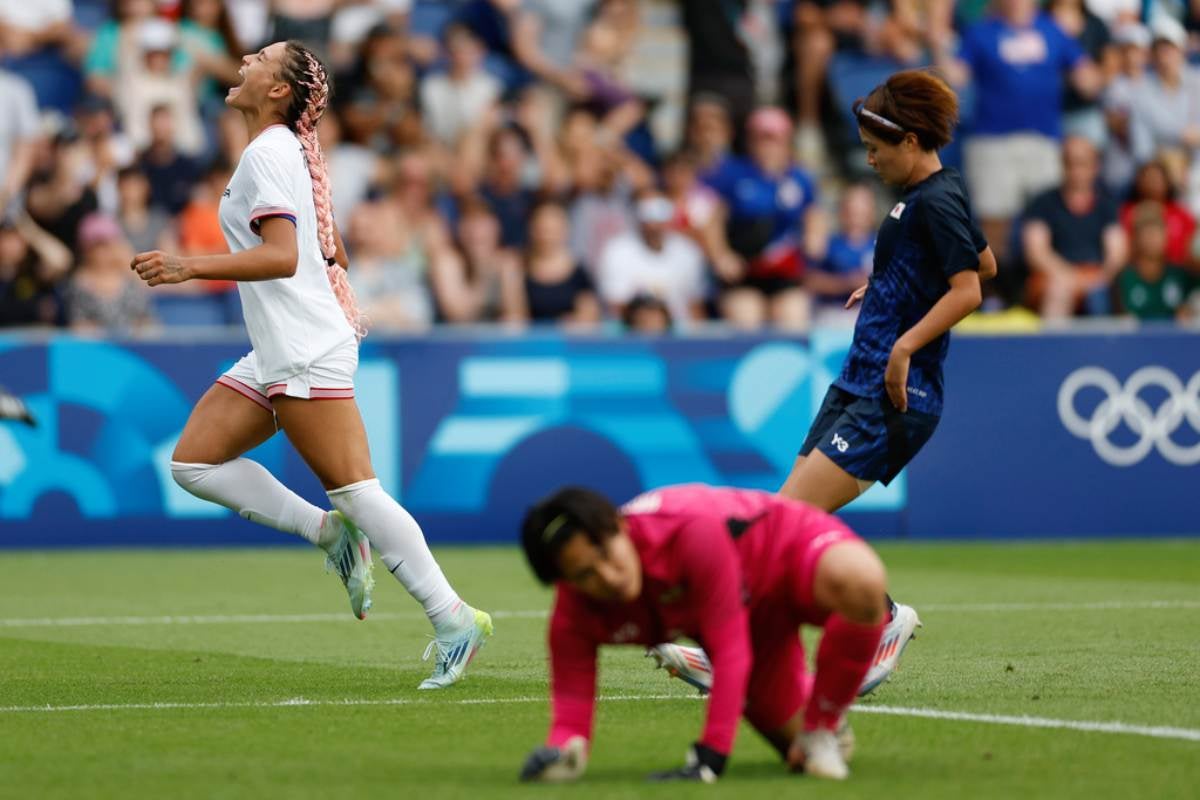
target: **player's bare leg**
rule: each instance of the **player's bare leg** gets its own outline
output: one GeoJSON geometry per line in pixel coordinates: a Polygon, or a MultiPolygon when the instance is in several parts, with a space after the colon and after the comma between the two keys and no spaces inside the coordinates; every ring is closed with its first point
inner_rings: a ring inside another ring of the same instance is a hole
{"type": "Polygon", "coordinates": [[[223,384],[214,384],[196,405],[177,444],[171,463],[172,475],[182,488],[201,498],[228,507],[246,519],[301,536],[326,551],[329,567],[335,570],[347,589],[353,614],[362,620],[371,604],[371,558],[366,540],[338,512],[326,513],[289,490],[258,463],[240,456],[272,437],[276,430],[275,414],[264,399],[259,400],[223,384]]]}
{"type": "Polygon", "coordinates": [[[870,486],[870,482],[860,480],[849,474],[818,449],[813,449],[808,456],[798,456],[785,482],[779,491],[780,495],[801,501],[831,513],[836,511],[856,498],[870,486]]]}
{"type": "Polygon", "coordinates": [[[466,605],[451,587],[428,548],[423,533],[411,515],[382,489],[372,469],[366,432],[354,399],[308,400],[282,396],[272,400],[280,425],[295,448],[320,480],[335,507],[368,537],[388,569],[423,607],[435,630],[435,637],[425,654],[437,653],[433,676],[422,683],[420,688],[441,688],[457,681],[492,631],[491,617],[466,605]]]}
{"type": "Polygon", "coordinates": [[[214,383],[206,392],[192,410],[172,456],[172,461],[217,464],[233,460],[268,440],[276,431],[274,418],[272,412],[223,385],[214,383]]]}

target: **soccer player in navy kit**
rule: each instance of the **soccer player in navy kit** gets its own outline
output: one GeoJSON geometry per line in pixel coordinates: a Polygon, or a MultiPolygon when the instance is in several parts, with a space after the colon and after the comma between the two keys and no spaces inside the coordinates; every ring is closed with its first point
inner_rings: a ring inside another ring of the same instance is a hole
{"type": "Polygon", "coordinates": [[[872,279],[852,296],[849,305],[863,300],[851,348],[840,376],[830,388],[781,493],[827,510],[841,508],[877,481],[888,484],[931,437],[941,415],[943,390],[942,366],[949,347],[949,330],[981,304],[981,281],[996,274],[995,257],[983,236],[973,222],[963,180],[956,170],[943,168],[937,151],[950,141],[958,110],[957,98],[948,84],[929,72],[913,70],[895,74],[854,105],[869,164],[885,183],[902,188],[903,194],[879,227],[872,279]]]}
{"type": "MultiPolygon", "coordinates": [[[[851,348],[839,378],[831,386],[780,494],[832,513],[858,497],[876,481],[888,485],[930,438],[942,413],[943,365],[948,349],[950,329],[982,303],[981,281],[997,274],[995,256],[972,219],[963,179],[956,170],[943,168],[937,150],[949,143],[958,118],[958,101],[952,89],[938,77],[922,69],[896,73],[853,106],[869,164],[884,182],[904,191],[879,228],[870,282],[852,295],[846,307],[862,301],[851,348]]],[[[892,603],[888,626],[859,694],[871,692],[893,672],[919,621],[914,608],[892,603]]],[[[651,650],[659,666],[706,691],[709,677],[688,665],[704,654],[670,643],[651,650]]]]}

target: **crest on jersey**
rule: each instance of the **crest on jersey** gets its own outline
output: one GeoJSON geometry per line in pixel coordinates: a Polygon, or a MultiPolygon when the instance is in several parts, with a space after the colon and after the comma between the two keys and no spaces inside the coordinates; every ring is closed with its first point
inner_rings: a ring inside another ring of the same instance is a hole
{"type": "Polygon", "coordinates": [[[893,208],[890,213],[889,216],[894,219],[899,220],[906,207],[905,202],[898,202],[893,208]]]}

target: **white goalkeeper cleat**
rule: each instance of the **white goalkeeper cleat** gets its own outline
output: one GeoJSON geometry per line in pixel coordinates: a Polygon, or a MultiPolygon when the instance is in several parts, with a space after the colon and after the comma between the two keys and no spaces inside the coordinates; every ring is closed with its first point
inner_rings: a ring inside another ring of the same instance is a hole
{"type": "Polygon", "coordinates": [[[922,624],[915,610],[910,606],[902,604],[893,604],[892,619],[885,628],[873,662],[857,695],[861,697],[872,692],[881,684],[890,678],[897,668],[901,657],[910,640],[914,638],[914,632],[922,624]]]}
{"type": "Polygon", "coordinates": [[[672,644],[663,644],[647,649],[646,656],[654,659],[658,668],[664,668],[671,677],[679,678],[697,689],[702,695],[710,692],[712,683],[712,666],[704,650],[697,647],[689,647],[672,644]]]}
{"type": "Polygon", "coordinates": [[[843,755],[838,735],[832,730],[816,730],[802,733],[798,738],[798,743],[803,752],[805,774],[820,778],[835,780],[845,780],[849,775],[849,770],[843,755]]]}

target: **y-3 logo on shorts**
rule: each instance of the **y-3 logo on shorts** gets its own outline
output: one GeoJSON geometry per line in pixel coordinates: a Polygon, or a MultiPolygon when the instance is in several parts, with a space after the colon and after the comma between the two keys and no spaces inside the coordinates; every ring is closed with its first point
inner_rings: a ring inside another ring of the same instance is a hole
{"type": "Polygon", "coordinates": [[[838,433],[834,433],[832,441],[832,445],[841,453],[845,453],[849,446],[849,442],[842,437],[838,433]]]}

